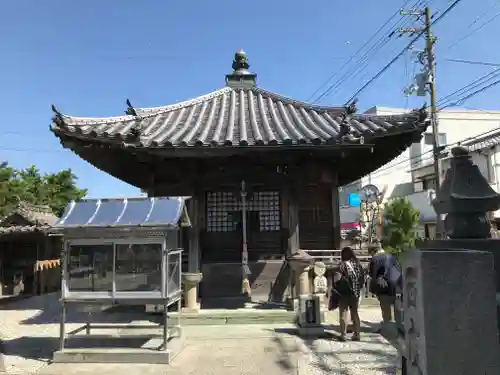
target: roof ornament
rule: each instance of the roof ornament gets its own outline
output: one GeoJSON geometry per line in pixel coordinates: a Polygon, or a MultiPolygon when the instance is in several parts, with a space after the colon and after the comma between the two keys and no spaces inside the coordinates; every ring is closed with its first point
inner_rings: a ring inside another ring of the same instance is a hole
{"type": "Polygon", "coordinates": [[[136,119],[135,125],[130,129],[128,136],[128,138],[132,140],[132,143],[136,143],[140,138],[142,131],[142,117],[138,114],[136,110],[131,103],[129,99],[126,99],[127,109],[124,113],[131,116],[134,116],[136,119]]]}
{"type": "Polygon", "coordinates": [[[240,88],[248,88],[255,87],[256,83],[257,75],[252,73],[248,70],[250,66],[247,54],[241,49],[235,53],[232,65],[233,73],[226,75],[226,83],[229,87],[240,88]]]}
{"type": "Polygon", "coordinates": [[[418,115],[418,123],[422,123],[426,121],[428,117],[429,114],[427,110],[427,103],[424,103],[422,107],[413,111],[412,112],[417,115],[418,115]]]}
{"type": "Polygon", "coordinates": [[[344,108],[344,112],[340,115],[341,119],[340,124],[340,134],[341,142],[345,142],[354,143],[364,144],[364,137],[354,137],[352,129],[350,123],[353,113],[354,115],[357,111],[357,107],[356,105],[358,100],[356,97],[352,102],[348,103],[344,108]]]}
{"type": "Polygon", "coordinates": [[[248,71],[248,70],[250,66],[248,62],[248,58],[247,54],[242,50],[244,49],[240,49],[239,51],[235,53],[234,59],[232,65],[232,67],[235,72],[238,71],[248,71]]]}
{"type": "Polygon", "coordinates": [[[138,115],[135,109],[132,105],[129,99],[126,99],[127,109],[125,112],[128,116],[129,115],[133,116],[138,117],[138,115]]]}
{"type": "Polygon", "coordinates": [[[53,105],[52,103],[51,108],[54,114],[52,121],[59,127],[66,127],[66,123],[65,123],[63,114],[60,112],[58,110],[54,104],[53,105]]]}

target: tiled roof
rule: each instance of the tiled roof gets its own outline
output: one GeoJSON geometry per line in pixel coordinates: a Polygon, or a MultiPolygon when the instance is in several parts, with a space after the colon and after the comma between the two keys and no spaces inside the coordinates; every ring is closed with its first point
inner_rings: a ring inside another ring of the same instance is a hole
{"type": "Polygon", "coordinates": [[[500,144],[500,130],[495,130],[487,133],[490,133],[481,137],[476,137],[468,141],[463,142],[462,145],[466,147],[470,151],[475,151],[483,149],[490,148],[499,144],[500,144]]]}
{"type": "Polygon", "coordinates": [[[14,215],[18,215],[34,226],[50,226],[54,224],[58,219],[58,218],[53,212],[50,207],[42,205],[36,205],[25,202],[20,202],[8,215],[0,219],[0,225],[8,226],[10,218],[14,215]]]}
{"type": "MultiPolygon", "coordinates": [[[[95,139],[127,143],[132,139],[136,147],[203,146],[239,146],[289,144],[315,144],[336,143],[342,140],[341,125],[345,115],[344,108],[311,105],[280,96],[256,87],[227,87],[198,98],[163,107],[133,109],[136,115],[105,118],[85,118],[63,115],[57,112],[51,128],[56,134],[88,139],[95,139]]],[[[408,114],[388,116],[368,115],[352,115],[347,118],[352,138],[363,136],[367,142],[370,137],[382,137],[386,135],[414,130],[422,125],[416,112],[408,114]]]]}
{"type": "Polygon", "coordinates": [[[20,202],[17,206],[10,214],[0,219],[0,236],[16,233],[28,233],[48,230],[59,219],[48,206],[36,205],[24,202],[20,202]],[[11,219],[14,215],[18,215],[31,224],[25,225],[12,224],[11,219]]]}
{"type": "Polygon", "coordinates": [[[24,233],[43,232],[48,230],[52,227],[48,226],[32,225],[14,225],[12,226],[0,226],[0,236],[5,235],[17,233],[24,233]]]}

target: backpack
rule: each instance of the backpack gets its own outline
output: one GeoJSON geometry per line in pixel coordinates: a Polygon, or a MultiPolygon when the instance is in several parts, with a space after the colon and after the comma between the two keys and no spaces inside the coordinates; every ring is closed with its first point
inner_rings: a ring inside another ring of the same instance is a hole
{"type": "Polygon", "coordinates": [[[384,262],[384,273],[375,277],[375,279],[372,279],[370,288],[372,293],[377,294],[388,294],[390,295],[394,293],[396,287],[401,280],[401,272],[398,267],[394,265],[390,267],[390,258],[391,257],[387,256],[384,262]]]}

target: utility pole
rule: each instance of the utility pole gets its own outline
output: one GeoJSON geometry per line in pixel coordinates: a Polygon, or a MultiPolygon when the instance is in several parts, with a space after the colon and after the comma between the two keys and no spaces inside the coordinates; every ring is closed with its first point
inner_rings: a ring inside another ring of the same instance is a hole
{"type": "MultiPolygon", "coordinates": [[[[433,135],[433,162],[435,178],[435,182],[436,192],[440,188],[441,182],[441,170],[440,155],[441,151],[440,146],[445,146],[439,144],[439,137],[437,111],[437,100],[435,76],[435,54],[434,47],[436,40],[432,33],[431,11],[429,7],[425,7],[425,26],[426,42],[427,68],[429,76],[429,83],[431,107],[431,123],[433,135]]],[[[436,234],[439,234],[443,240],[445,236],[444,225],[441,215],[437,215],[436,234]]]]}
{"type": "MultiPolygon", "coordinates": [[[[433,164],[435,179],[435,189],[438,190],[441,184],[441,169],[440,156],[443,145],[439,145],[439,136],[437,111],[437,100],[435,75],[435,54],[434,47],[436,40],[432,32],[432,20],[430,7],[426,7],[424,11],[401,11],[401,15],[411,15],[415,16],[419,19],[424,15],[424,27],[418,28],[399,29],[400,34],[408,33],[412,34],[420,33],[425,34],[426,42],[426,48],[420,55],[420,62],[425,66],[424,70],[425,80],[424,84],[428,86],[428,90],[424,90],[430,94],[430,117],[432,129],[433,164]]],[[[442,217],[438,214],[436,226],[436,233],[442,238],[444,238],[444,227],[442,217]]],[[[411,89],[406,92],[416,91],[411,89]]]]}

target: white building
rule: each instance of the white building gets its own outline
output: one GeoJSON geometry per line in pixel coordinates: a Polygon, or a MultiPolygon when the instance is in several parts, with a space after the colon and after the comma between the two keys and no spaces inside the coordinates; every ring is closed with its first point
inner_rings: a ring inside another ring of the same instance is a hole
{"type": "MultiPolygon", "coordinates": [[[[435,184],[432,149],[432,130],[430,125],[420,143],[415,143],[400,156],[378,170],[351,184],[343,187],[340,195],[341,221],[344,226],[348,226],[354,222],[359,221],[359,207],[349,207],[348,202],[349,194],[358,192],[361,187],[368,184],[376,185],[383,194],[383,203],[393,198],[406,196],[421,213],[422,231],[421,235],[434,236],[436,215],[430,203],[431,198],[435,184]]],[[[447,145],[447,150],[459,143],[470,146],[474,151],[473,160],[498,192],[500,187],[497,177],[497,160],[500,161],[500,155],[497,155],[500,146],[496,144],[492,145],[497,139],[500,144],[500,130],[500,111],[484,111],[460,109],[442,110],[438,115],[439,144],[443,146],[447,145]]],[[[373,107],[364,113],[380,115],[404,113],[404,109],[384,107],[373,107]]],[[[448,161],[445,157],[442,161],[442,173],[448,168],[448,161]]]]}

